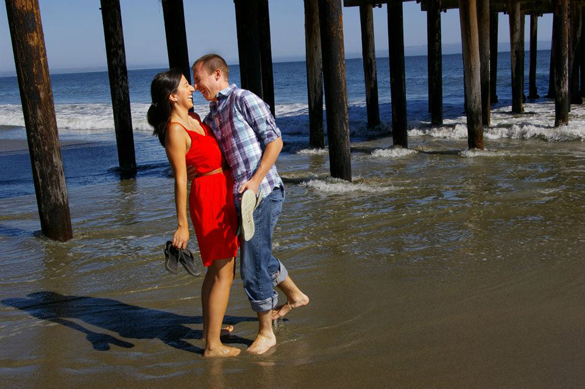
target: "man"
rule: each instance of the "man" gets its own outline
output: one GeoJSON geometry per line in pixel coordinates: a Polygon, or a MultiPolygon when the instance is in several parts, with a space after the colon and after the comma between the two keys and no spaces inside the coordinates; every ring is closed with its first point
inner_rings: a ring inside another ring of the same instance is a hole
{"type": "Polygon", "coordinates": [[[224,59],[215,54],[208,54],[197,60],[193,66],[194,86],[210,104],[210,112],[204,121],[211,127],[230,166],[234,182],[234,195],[236,206],[240,208],[243,193],[250,190],[257,196],[262,196],[255,203],[259,203],[253,213],[255,232],[251,239],[241,239],[241,275],[246,293],[253,309],[258,314],[259,328],[257,337],[247,351],[256,354],[262,354],[276,344],[276,338],[272,329],[272,320],[282,317],[295,308],[305,306],[309,303],[309,298],[301,292],[288,275],[287,270],[281,262],[272,255],[272,237],[275,225],[280,214],[284,197],[284,185],[274,165],[282,148],[281,134],[267,105],[257,96],[251,92],[229,84],[229,69],[224,59]],[[288,301],[284,304],[277,307],[278,295],[273,286],[278,286],[286,295],[288,301]]]}

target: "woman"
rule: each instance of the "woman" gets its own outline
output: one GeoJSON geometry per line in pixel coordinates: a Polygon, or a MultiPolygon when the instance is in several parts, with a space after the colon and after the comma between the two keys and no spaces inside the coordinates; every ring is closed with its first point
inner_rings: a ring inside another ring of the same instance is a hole
{"type": "Polygon", "coordinates": [[[220,340],[222,322],[228,305],[230,289],[234,278],[235,266],[235,257],[238,249],[237,228],[237,219],[232,192],[233,183],[230,172],[225,167],[225,161],[218,145],[210,129],[200,121],[197,115],[188,112],[193,107],[192,94],[194,89],[177,68],[157,74],[151,84],[152,103],[147,115],[148,121],[154,128],[153,135],[157,135],[165,150],[174,173],[175,181],[175,197],[178,225],[173,237],[173,245],[182,249],[186,248],[189,237],[187,214],[187,165],[194,165],[198,175],[193,179],[189,196],[189,210],[196,234],[203,263],[207,270],[202,288],[202,300],[204,325],[203,332],[206,343],[204,357],[221,356],[235,356],[241,353],[239,349],[223,345],[220,340]]]}

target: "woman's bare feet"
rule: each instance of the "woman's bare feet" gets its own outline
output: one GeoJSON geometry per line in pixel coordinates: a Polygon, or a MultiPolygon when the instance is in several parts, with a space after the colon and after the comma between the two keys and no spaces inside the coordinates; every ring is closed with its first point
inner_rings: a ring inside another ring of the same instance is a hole
{"type": "Polygon", "coordinates": [[[272,315],[272,320],[276,320],[283,317],[291,311],[296,308],[303,307],[309,304],[309,297],[301,293],[291,302],[287,301],[285,304],[278,306],[273,310],[272,315]]]}
{"type": "Polygon", "coordinates": [[[234,357],[240,354],[241,350],[237,348],[226,346],[222,344],[221,346],[210,348],[206,348],[203,355],[207,358],[214,357],[234,357]]]}
{"type": "MultiPolygon", "coordinates": [[[[226,325],[228,326],[224,326],[221,330],[220,336],[223,337],[230,337],[234,329],[234,326],[232,325],[226,325]]],[[[206,338],[206,334],[207,333],[203,332],[201,339],[205,340],[206,338]]]]}
{"type": "Polygon", "coordinates": [[[269,335],[262,335],[258,334],[257,338],[253,343],[246,351],[252,354],[263,354],[271,348],[276,345],[276,336],[272,333],[269,335]]]}

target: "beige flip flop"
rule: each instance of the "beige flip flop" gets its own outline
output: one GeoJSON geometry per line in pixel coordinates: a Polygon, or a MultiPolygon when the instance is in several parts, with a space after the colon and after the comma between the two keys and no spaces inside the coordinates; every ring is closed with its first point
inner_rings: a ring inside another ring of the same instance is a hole
{"type": "Polygon", "coordinates": [[[249,241],[254,235],[255,231],[255,227],[253,215],[254,211],[258,206],[262,200],[262,191],[260,190],[257,198],[252,190],[247,190],[242,194],[241,207],[241,232],[243,236],[245,241],[249,241]]]}

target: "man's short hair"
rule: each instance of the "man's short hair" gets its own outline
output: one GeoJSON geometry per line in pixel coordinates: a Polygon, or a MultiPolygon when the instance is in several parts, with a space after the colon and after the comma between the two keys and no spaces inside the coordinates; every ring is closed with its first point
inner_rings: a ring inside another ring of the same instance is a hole
{"type": "Polygon", "coordinates": [[[216,69],[220,69],[226,80],[229,80],[229,68],[225,60],[221,56],[211,53],[213,54],[208,54],[201,57],[193,63],[193,69],[201,63],[203,67],[209,74],[213,73],[216,69]]]}

